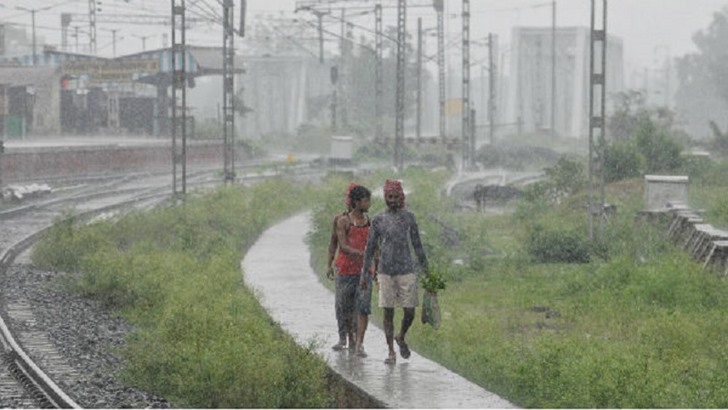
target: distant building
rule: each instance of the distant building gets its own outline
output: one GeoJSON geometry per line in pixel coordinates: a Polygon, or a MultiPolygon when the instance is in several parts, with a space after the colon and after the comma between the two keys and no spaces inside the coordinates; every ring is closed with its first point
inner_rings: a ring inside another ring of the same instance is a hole
{"type": "Polygon", "coordinates": [[[278,56],[244,57],[246,75],[242,77],[243,83],[245,105],[254,110],[246,114],[243,124],[245,135],[262,136],[268,134],[295,134],[300,125],[308,123],[328,124],[332,89],[329,66],[321,64],[318,60],[307,56],[278,56]]]}
{"type": "MultiPolygon", "coordinates": [[[[549,133],[554,127],[557,135],[585,139],[589,132],[588,123],[590,83],[590,29],[582,27],[564,27],[556,29],[556,105],[552,107],[552,31],[550,27],[515,27],[512,33],[512,52],[506,102],[504,122],[519,124],[519,131],[525,133],[549,133]],[[555,108],[555,124],[551,123],[551,113],[555,108]]],[[[612,94],[624,90],[623,69],[623,47],[621,38],[609,35],[607,42],[607,65],[606,70],[607,110],[609,114],[612,94]]],[[[600,58],[595,58],[595,64],[600,64],[600,58]]]]}

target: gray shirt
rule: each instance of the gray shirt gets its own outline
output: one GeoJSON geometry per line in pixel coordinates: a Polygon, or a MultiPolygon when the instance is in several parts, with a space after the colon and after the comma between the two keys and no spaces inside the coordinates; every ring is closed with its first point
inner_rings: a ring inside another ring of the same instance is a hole
{"type": "Polygon", "coordinates": [[[372,220],[364,257],[363,272],[367,272],[372,262],[376,248],[380,250],[377,272],[388,275],[397,275],[416,272],[416,267],[411,254],[410,242],[418,259],[419,267],[423,270],[427,270],[427,260],[420,236],[418,227],[413,213],[406,209],[400,209],[394,212],[388,209],[375,216],[372,220]]]}

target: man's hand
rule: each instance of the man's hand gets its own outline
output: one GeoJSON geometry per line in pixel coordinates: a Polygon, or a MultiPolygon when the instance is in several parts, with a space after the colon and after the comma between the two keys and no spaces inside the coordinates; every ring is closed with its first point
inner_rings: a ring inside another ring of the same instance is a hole
{"type": "Polygon", "coordinates": [[[334,271],[333,266],[329,265],[329,266],[326,273],[327,278],[332,280],[333,278],[334,280],[334,271]]]}

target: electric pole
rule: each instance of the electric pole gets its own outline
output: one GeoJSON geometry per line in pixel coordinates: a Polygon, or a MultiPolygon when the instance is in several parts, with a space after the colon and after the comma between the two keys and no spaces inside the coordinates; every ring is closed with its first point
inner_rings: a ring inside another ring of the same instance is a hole
{"type": "Polygon", "coordinates": [[[556,32],[556,0],[552,0],[552,47],[551,54],[552,52],[551,77],[551,135],[552,139],[556,139],[556,63],[557,65],[556,52],[557,49],[556,44],[557,39],[556,32]]]}
{"type": "Polygon", "coordinates": [[[470,122],[471,107],[470,100],[470,0],[463,0],[462,5],[462,95],[462,138],[463,150],[462,154],[463,168],[470,168],[473,164],[470,139],[470,133],[471,129],[470,122]]]}
{"type": "Polygon", "coordinates": [[[406,49],[405,45],[406,37],[406,0],[398,0],[397,17],[397,42],[396,46],[397,50],[396,71],[396,99],[395,103],[396,117],[395,136],[394,165],[397,170],[401,171],[403,167],[404,118],[405,110],[405,83],[406,57],[405,53],[406,49]]]}
{"type": "Polygon", "coordinates": [[[382,113],[383,97],[383,34],[382,9],[381,0],[379,0],[375,7],[375,94],[375,137],[376,141],[382,143],[384,138],[383,133],[383,117],[382,113]]]}
{"type": "Polygon", "coordinates": [[[339,111],[342,129],[346,128],[348,124],[348,114],[347,110],[348,102],[347,100],[348,94],[346,83],[348,80],[348,66],[349,42],[348,40],[350,32],[347,27],[347,23],[345,19],[346,15],[346,8],[340,10],[341,18],[340,50],[339,73],[338,89],[339,95],[339,111]]]}
{"type": "Polygon", "coordinates": [[[97,9],[96,0],[89,0],[89,16],[89,38],[90,54],[95,55],[96,53],[97,38],[96,25],[96,17],[97,9]]]}
{"type": "Polygon", "coordinates": [[[32,65],[35,66],[37,65],[37,60],[36,39],[36,27],[35,18],[36,12],[49,9],[51,7],[45,7],[41,9],[30,9],[19,6],[14,7],[18,10],[29,12],[31,13],[32,33],[32,65]]]}
{"type": "Polygon", "coordinates": [[[235,129],[234,125],[235,105],[234,70],[234,58],[235,54],[234,45],[234,25],[233,0],[223,0],[223,112],[223,134],[224,156],[224,169],[223,171],[225,183],[230,183],[235,180],[234,159],[234,151],[235,129]]]}
{"type": "Polygon", "coordinates": [[[446,112],[445,107],[446,101],[445,57],[444,50],[444,0],[434,0],[433,4],[437,14],[437,50],[438,80],[439,118],[439,126],[440,138],[445,141],[447,134],[446,112]]]}
{"type": "Polygon", "coordinates": [[[496,102],[496,73],[497,69],[494,60],[494,35],[489,32],[488,39],[488,56],[489,60],[488,65],[489,66],[488,73],[489,87],[488,110],[489,131],[490,143],[491,147],[493,147],[495,142],[496,102]]]}
{"type": "Polygon", "coordinates": [[[330,77],[332,85],[331,113],[331,123],[332,133],[336,134],[337,130],[337,94],[338,71],[338,67],[335,65],[330,68],[330,77]]]}
{"type": "Polygon", "coordinates": [[[70,25],[71,21],[71,15],[67,13],[62,13],[61,16],[61,48],[64,52],[68,52],[68,29],[70,25]]]}
{"type": "Polygon", "coordinates": [[[416,79],[417,83],[416,96],[416,138],[419,143],[421,136],[422,106],[422,68],[423,63],[422,59],[423,53],[423,41],[422,18],[420,17],[417,21],[417,25],[418,29],[417,34],[418,49],[417,54],[417,70],[416,79]]]}
{"type": "Polygon", "coordinates": [[[320,64],[324,64],[324,51],[323,20],[323,16],[328,13],[319,12],[314,10],[313,13],[317,17],[318,23],[318,33],[319,55],[319,60],[320,64]]]}
{"type": "Polygon", "coordinates": [[[175,196],[184,196],[186,192],[186,85],[187,78],[186,67],[186,51],[185,0],[172,0],[171,36],[172,40],[172,67],[173,71],[172,88],[172,154],[173,176],[173,192],[175,196]],[[181,137],[181,147],[177,145],[177,136],[181,137]],[[178,167],[181,167],[181,175],[178,176],[178,167]]]}
{"type": "Polygon", "coordinates": [[[602,0],[602,28],[597,30],[595,19],[596,9],[595,0],[591,0],[590,62],[589,131],[589,203],[588,226],[590,239],[594,239],[594,216],[599,217],[600,239],[603,239],[605,194],[604,163],[606,147],[605,134],[606,73],[607,41],[607,0],[602,0]],[[594,200],[594,173],[599,174],[600,188],[600,203],[596,204],[594,200]],[[595,162],[594,135],[595,128],[599,130],[598,140],[599,160],[595,162]],[[598,72],[595,62],[597,44],[601,53],[601,62],[598,72]],[[597,91],[599,95],[599,115],[596,114],[595,103],[597,91]]]}

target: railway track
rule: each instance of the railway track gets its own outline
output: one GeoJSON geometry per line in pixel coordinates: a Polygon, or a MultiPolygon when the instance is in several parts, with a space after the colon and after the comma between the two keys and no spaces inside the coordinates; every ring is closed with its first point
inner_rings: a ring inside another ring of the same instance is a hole
{"type": "MultiPolygon", "coordinates": [[[[79,379],[89,379],[88,375],[79,374],[43,331],[37,330],[30,302],[5,293],[3,288],[2,303],[0,310],[0,340],[2,364],[0,368],[0,407],[25,408],[79,408],[77,401],[64,391],[63,386],[77,384],[79,379]]],[[[80,218],[89,219],[105,213],[113,213],[128,209],[150,208],[170,199],[170,176],[148,174],[127,176],[91,183],[84,183],[72,189],[64,190],[53,196],[0,212],[0,275],[4,275],[19,255],[27,249],[51,226],[53,221],[73,206],[80,218]]],[[[197,187],[215,185],[219,179],[214,171],[202,171],[189,175],[189,185],[197,187]]]]}
{"type": "MultiPolygon", "coordinates": [[[[11,208],[0,209],[0,303],[0,347],[0,407],[25,408],[80,408],[78,396],[86,394],[71,392],[87,390],[99,375],[84,374],[76,369],[69,358],[39,324],[32,307],[34,302],[16,292],[9,294],[6,290],[15,286],[2,286],[2,280],[17,258],[31,247],[52,225],[53,221],[72,208],[81,220],[110,216],[127,209],[149,209],[171,200],[171,176],[167,173],[135,173],[126,175],[63,180],[59,178],[54,181],[55,185],[62,187],[51,194],[11,208]]],[[[283,174],[306,178],[322,174],[320,170],[312,170],[306,163],[295,167],[271,167],[261,162],[240,169],[240,177],[235,182],[245,184],[283,174]]],[[[221,181],[219,169],[200,169],[188,172],[187,183],[190,190],[219,185],[221,181]]],[[[104,407],[104,401],[87,403],[85,407],[104,407]]]]}

